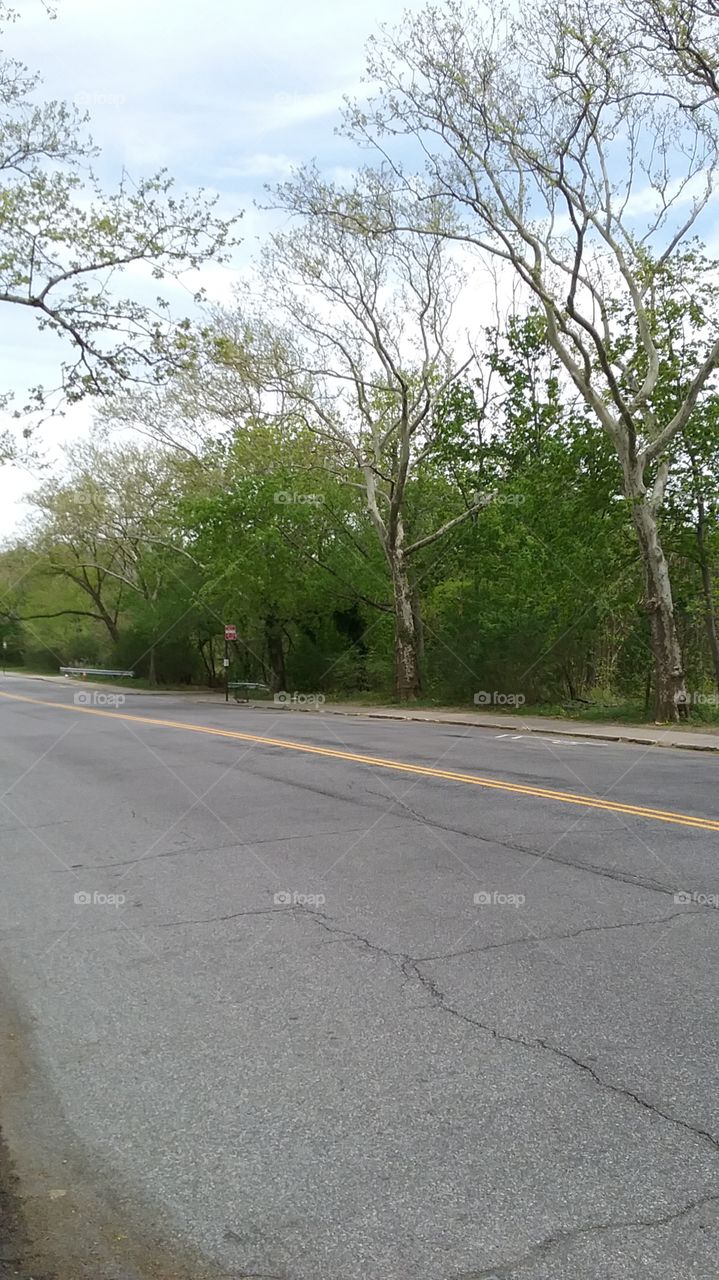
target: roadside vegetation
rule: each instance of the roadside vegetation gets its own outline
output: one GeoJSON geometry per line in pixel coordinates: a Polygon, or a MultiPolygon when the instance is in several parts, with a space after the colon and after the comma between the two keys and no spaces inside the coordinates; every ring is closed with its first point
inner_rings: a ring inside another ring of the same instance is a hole
{"type": "Polygon", "coordinates": [[[719,317],[712,229],[719,165],[719,27],[711,0],[621,0],[610,12],[594,0],[532,1],[516,19],[450,1],[370,44],[369,80],[384,87],[374,103],[347,107],[346,130],[362,147],[351,183],[338,187],[309,165],[266,197],[284,216],[232,307],[205,309],[178,323],[80,284],[121,259],[154,263],[157,274],[225,254],[230,233],[202,204],[174,204],[164,177],[117,196],[92,219],[71,214],[75,136],[55,105],[40,129],[30,187],[7,178],[14,220],[41,229],[12,243],[2,301],[37,308],[74,353],[59,382],[65,396],[98,396],[94,437],[69,449],[63,472],[46,477],[31,497],[32,519],[0,554],[0,633],[8,665],[50,672],[63,664],[132,668],[147,685],[219,686],[223,681],[224,622],[239,628],[231,649],[232,677],[343,699],[552,711],[592,718],[716,721],[719,704],[719,317]],[[61,197],[66,257],[46,243],[61,197]],[[68,131],[64,151],[41,143],[51,126],[68,131]],[[63,176],[47,191],[47,157],[63,176]],[[130,329],[120,346],[100,339],[130,329]]]}

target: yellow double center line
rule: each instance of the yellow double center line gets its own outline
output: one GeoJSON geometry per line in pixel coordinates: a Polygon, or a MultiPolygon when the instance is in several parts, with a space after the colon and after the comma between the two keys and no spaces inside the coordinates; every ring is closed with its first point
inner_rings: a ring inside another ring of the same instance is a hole
{"type": "Polygon", "coordinates": [[[2,692],[0,696],[9,700],[105,718],[192,732],[283,749],[436,779],[445,780],[492,790],[545,799],[562,803],[710,831],[719,832],[719,820],[657,809],[542,787],[520,784],[482,776],[452,771],[294,741],[178,721],[61,703],[2,692]]]}

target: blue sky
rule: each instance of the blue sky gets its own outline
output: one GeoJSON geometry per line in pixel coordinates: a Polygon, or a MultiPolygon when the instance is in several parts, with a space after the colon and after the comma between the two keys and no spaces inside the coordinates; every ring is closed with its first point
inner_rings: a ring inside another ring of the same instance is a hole
{"type": "MultiPolygon", "coordinates": [[[[361,95],[365,41],[383,23],[398,23],[405,8],[419,8],[423,0],[342,0],[276,0],[272,5],[246,0],[57,0],[57,19],[49,21],[42,0],[16,0],[22,16],[6,33],[6,49],[43,75],[45,96],[73,101],[90,115],[92,133],[103,154],[96,168],[106,188],[114,189],[124,168],[139,176],[166,166],[183,190],[203,186],[219,194],[221,208],[229,214],[245,210],[241,230],[244,240],[232,267],[207,268],[202,280],[211,298],[229,301],[233,284],[270,225],[270,216],[253,206],[263,199],[264,185],[283,179],[293,165],[316,158],[328,175],[340,177],[357,164],[358,152],[350,141],[336,134],[343,95],[361,95]]],[[[38,335],[31,316],[18,308],[0,308],[0,348],[4,353],[0,387],[14,386],[19,394],[39,382],[54,386],[62,349],[55,335],[38,335]]],[[[0,536],[9,533],[27,513],[21,497],[39,481],[22,468],[0,467],[0,536]]],[[[88,431],[94,410],[90,400],[72,409],[67,418],[47,425],[43,434],[49,461],[59,459],[58,444],[88,431]]],[[[493,308],[491,281],[466,299],[467,326],[482,324],[481,307],[493,308]]],[[[700,227],[713,253],[719,255],[714,204],[705,214],[700,227]]],[[[633,197],[640,219],[650,218],[652,206],[639,176],[633,197]]],[[[175,294],[175,312],[191,311],[193,279],[175,294]]]]}
{"type": "MultiPolygon", "coordinates": [[[[315,158],[327,172],[339,174],[358,160],[352,144],[335,133],[343,94],[360,93],[366,38],[383,22],[395,23],[407,6],[403,0],[334,0],[333,5],[319,0],[276,0],[272,5],[249,0],[57,0],[57,18],[50,22],[41,0],[22,0],[20,20],[8,29],[4,41],[7,51],[43,75],[45,96],[74,101],[91,116],[91,133],[103,152],[96,169],[107,188],[115,186],[124,167],[137,176],[167,166],[182,189],[203,186],[218,192],[227,213],[245,210],[238,267],[255,251],[268,219],[252,203],[263,196],[263,185],[283,179],[291,165],[315,158]]],[[[22,393],[27,386],[43,381],[52,384],[61,350],[56,337],[37,335],[30,316],[7,307],[0,315],[0,342],[5,353],[1,381],[22,393]]],[[[20,496],[36,483],[25,470],[4,467],[0,471],[0,534],[8,533],[25,513],[20,496]]],[[[74,409],[68,418],[44,428],[48,445],[86,430],[93,412],[89,404],[74,409]]],[[[205,284],[211,294],[226,299],[236,273],[222,268],[205,272],[205,284]]]]}

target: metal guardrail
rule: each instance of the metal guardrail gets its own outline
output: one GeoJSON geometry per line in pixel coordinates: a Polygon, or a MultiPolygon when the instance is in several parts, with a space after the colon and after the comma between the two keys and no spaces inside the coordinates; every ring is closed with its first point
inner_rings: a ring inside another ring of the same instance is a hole
{"type": "Polygon", "coordinates": [[[60,673],[66,676],[80,676],[85,677],[100,676],[119,678],[134,678],[134,672],[130,670],[110,669],[100,669],[88,667],[60,667],[60,673]]]}

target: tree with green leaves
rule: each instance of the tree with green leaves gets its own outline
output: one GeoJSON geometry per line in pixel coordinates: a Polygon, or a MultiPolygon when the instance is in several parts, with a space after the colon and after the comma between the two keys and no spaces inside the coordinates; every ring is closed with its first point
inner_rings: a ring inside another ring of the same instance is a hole
{"type": "MultiPolygon", "coordinates": [[[[655,57],[650,67],[646,45],[639,51],[630,13],[592,0],[534,0],[517,14],[492,6],[482,10],[453,0],[407,17],[404,28],[370,44],[369,79],[382,87],[373,106],[351,111],[353,132],[381,150],[385,190],[405,193],[403,225],[422,237],[443,234],[450,240],[470,244],[503,263],[542,310],[551,347],[618,457],[645,577],[645,602],[655,663],[656,714],[661,721],[684,715],[686,684],[668,563],[662,543],[660,519],[672,450],[710,384],[719,360],[719,327],[712,317],[695,366],[686,369],[683,399],[672,416],[663,420],[658,410],[663,372],[671,355],[660,343],[661,328],[655,306],[658,279],[673,266],[705,215],[719,181],[719,101],[710,93],[684,101],[679,86],[680,65],[646,28],[655,57]],[[620,341],[627,314],[641,350],[625,359],[620,341]],[[441,229],[427,212],[444,204],[450,211],[441,229]],[[416,176],[410,164],[414,154],[425,163],[424,175],[416,176]],[[406,138],[400,150],[392,145],[398,134],[406,138]]],[[[662,7],[680,28],[681,2],[662,7]]]]}
{"type": "Polygon", "coordinates": [[[361,641],[354,656],[342,653],[341,630],[343,616],[392,615],[392,604],[380,595],[385,584],[370,529],[354,490],[332,473],[330,453],[300,424],[244,421],[223,443],[207,446],[214,470],[212,484],[185,504],[184,513],[191,551],[207,567],[203,595],[212,601],[218,617],[229,617],[239,624],[238,652],[246,678],[264,678],[274,691],[291,687],[322,688],[326,680],[344,681],[352,670],[361,685],[361,641]]]}
{"type": "Polygon", "coordinates": [[[141,448],[134,444],[100,445],[91,439],[68,450],[68,472],[46,482],[27,499],[36,514],[25,542],[27,553],[35,558],[27,579],[22,606],[11,612],[20,621],[30,624],[50,615],[36,610],[27,591],[45,580],[62,581],[70,585],[71,596],[66,609],[53,610],[53,616],[81,616],[101,622],[116,651],[131,622],[146,638],[141,650],[125,660],[126,665],[145,658],[151,684],[156,678],[155,650],[160,638],[175,625],[166,605],[169,598],[177,619],[191,609],[193,587],[186,579],[194,579],[198,563],[186,546],[186,536],[179,523],[182,499],[189,483],[198,476],[186,459],[158,449],[141,448]]]}
{"type": "Polygon", "coordinates": [[[583,403],[569,388],[548,342],[541,313],[512,318],[505,330],[486,334],[485,348],[491,353],[492,378],[476,389],[466,384],[447,407],[438,445],[426,465],[464,488],[492,488],[497,497],[481,519],[460,529],[449,553],[424,578],[427,661],[435,689],[446,699],[469,687],[519,694],[529,701],[591,700],[629,676],[641,687],[645,671],[627,671],[622,654],[626,637],[641,630],[634,603],[639,582],[632,552],[630,525],[621,495],[621,473],[608,441],[594,430],[583,403]]]}
{"type": "Polygon", "coordinates": [[[401,700],[415,699],[421,688],[420,641],[411,567],[417,554],[435,545],[488,501],[487,495],[467,501],[457,491],[439,524],[415,534],[407,528],[406,497],[413,475],[433,441],[436,405],[475,359],[471,347],[462,358],[453,354],[450,334],[452,313],[461,279],[438,236],[376,235],[373,230],[384,195],[368,175],[346,192],[324,183],[317,173],[309,169],[275,193],[278,204],[301,218],[290,230],[274,235],[262,263],[263,300],[258,312],[242,311],[247,339],[224,348],[224,358],[254,369],[247,381],[264,389],[266,408],[278,423],[292,416],[325,445],[331,464],[346,483],[359,491],[386,562],[394,605],[396,693],[401,700]]]}
{"type": "MultiPolygon", "coordinates": [[[[199,194],[179,195],[166,171],[136,181],[125,172],[115,192],[104,193],[91,167],[96,150],[86,133],[87,119],[66,103],[38,100],[39,77],[6,51],[0,54],[0,304],[21,308],[34,315],[39,329],[60,336],[68,353],[61,365],[55,388],[34,387],[27,409],[107,393],[132,380],[154,383],[176,366],[175,328],[166,292],[152,302],[142,301],[164,280],[210,261],[223,260],[232,242],[232,223],[217,217],[214,198],[199,194]],[[145,282],[130,296],[120,294],[122,273],[129,267],[144,274],[145,282]]],[[[0,7],[0,32],[7,46],[16,13],[2,0],[0,7]]]]}

